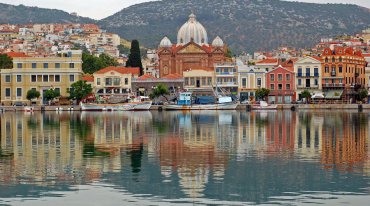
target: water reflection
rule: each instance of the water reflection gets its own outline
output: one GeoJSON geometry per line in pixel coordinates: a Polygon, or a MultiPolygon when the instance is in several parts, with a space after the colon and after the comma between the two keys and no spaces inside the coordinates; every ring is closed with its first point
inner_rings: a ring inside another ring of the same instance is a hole
{"type": "Polygon", "coordinates": [[[4,198],[19,198],[53,196],[65,196],[65,192],[77,190],[78,185],[91,185],[97,182],[109,185],[113,188],[124,191],[123,196],[128,194],[139,195],[144,194],[164,200],[176,202],[179,198],[186,202],[210,202],[222,204],[228,201],[238,203],[264,203],[299,202],[302,195],[307,193],[313,197],[321,198],[315,191],[321,191],[336,197],[335,192],[365,195],[366,199],[370,199],[368,190],[370,170],[368,146],[369,117],[367,113],[341,112],[299,112],[283,111],[277,112],[196,111],[192,112],[117,112],[95,113],[36,113],[32,114],[14,113],[1,114],[0,184],[0,200],[4,198]]]}

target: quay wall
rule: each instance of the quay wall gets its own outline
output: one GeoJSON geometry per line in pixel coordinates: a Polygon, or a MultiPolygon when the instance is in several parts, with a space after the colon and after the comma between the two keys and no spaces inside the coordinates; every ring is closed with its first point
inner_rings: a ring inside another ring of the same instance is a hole
{"type": "MultiPolygon", "coordinates": [[[[277,110],[303,110],[301,111],[308,110],[370,110],[370,104],[282,104],[277,106],[277,110]]],[[[33,106],[34,111],[80,111],[80,106],[77,105],[73,106],[33,106]]],[[[18,106],[0,106],[0,111],[24,111],[24,107],[18,106]]],[[[255,109],[253,105],[241,104],[237,106],[237,110],[242,110],[247,111],[255,109]]],[[[150,110],[163,110],[164,106],[162,105],[152,105],[150,110]]]]}

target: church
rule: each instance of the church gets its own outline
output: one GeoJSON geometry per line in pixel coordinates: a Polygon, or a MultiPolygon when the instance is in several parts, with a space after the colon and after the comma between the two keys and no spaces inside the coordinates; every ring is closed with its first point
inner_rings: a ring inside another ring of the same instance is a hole
{"type": "Polygon", "coordinates": [[[159,63],[159,72],[161,77],[171,74],[183,75],[183,71],[194,69],[214,67],[214,64],[223,64],[226,60],[225,52],[227,48],[222,39],[218,36],[213,40],[211,45],[208,44],[208,37],[207,32],[203,25],[197,21],[195,15],[191,14],[188,21],[179,29],[177,37],[177,43],[173,45],[168,37],[165,37],[161,40],[158,51],[159,63]]]}

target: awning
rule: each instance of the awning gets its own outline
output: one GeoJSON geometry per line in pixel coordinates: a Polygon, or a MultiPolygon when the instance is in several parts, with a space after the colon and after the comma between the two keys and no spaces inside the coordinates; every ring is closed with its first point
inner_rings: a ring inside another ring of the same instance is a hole
{"type": "Polygon", "coordinates": [[[317,93],[313,95],[311,95],[313,96],[310,98],[315,99],[325,98],[324,94],[322,93],[317,93]]]}
{"type": "Polygon", "coordinates": [[[329,90],[331,91],[327,91],[325,94],[325,98],[328,99],[340,99],[342,95],[344,90],[329,90]]]}

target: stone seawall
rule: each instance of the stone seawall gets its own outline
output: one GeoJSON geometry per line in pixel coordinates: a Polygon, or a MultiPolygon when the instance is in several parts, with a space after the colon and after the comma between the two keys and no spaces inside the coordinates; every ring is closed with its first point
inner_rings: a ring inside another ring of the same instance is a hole
{"type": "MultiPolygon", "coordinates": [[[[370,104],[281,104],[283,105],[278,105],[276,110],[370,110],[370,104]]],[[[80,106],[34,106],[34,111],[80,111],[80,106]]],[[[18,106],[0,106],[0,111],[24,111],[24,107],[18,106]]],[[[241,104],[237,106],[237,110],[242,110],[247,111],[256,109],[253,105],[241,104]]],[[[150,110],[163,110],[164,106],[162,105],[152,105],[150,110]]]]}

